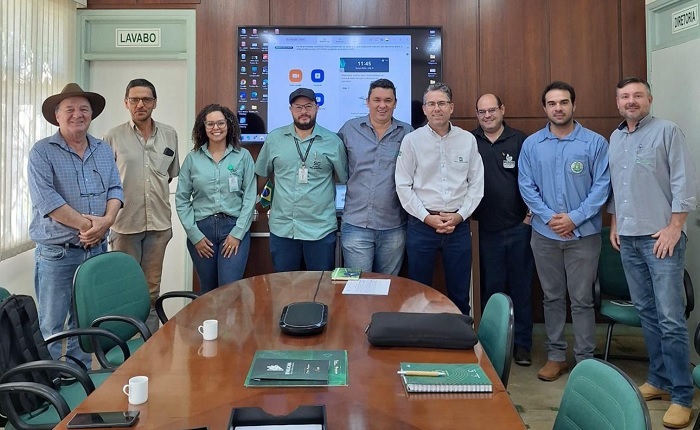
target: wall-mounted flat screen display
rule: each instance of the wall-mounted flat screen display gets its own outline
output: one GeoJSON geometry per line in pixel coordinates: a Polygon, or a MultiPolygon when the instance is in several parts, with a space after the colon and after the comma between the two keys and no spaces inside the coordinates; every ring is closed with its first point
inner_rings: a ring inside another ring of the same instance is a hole
{"type": "Polygon", "coordinates": [[[423,92],[429,84],[442,81],[442,36],[440,27],[298,27],[244,26],[237,29],[238,46],[237,59],[237,92],[236,105],[241,126],[243,143],[262,143],[270,130],[292,123],[288,99],[290,93],[300,87],[311,88],[316,94],[316,101],[319,106],[318,123],[335,132],[349,119],[367,114],[368,110],[365,102],[370,82],[380,78],[390,79],[396,85],[398,102],[394,115],[397,119],[410,123],[416,128],[426,121],[421,109],[423,92]]]}

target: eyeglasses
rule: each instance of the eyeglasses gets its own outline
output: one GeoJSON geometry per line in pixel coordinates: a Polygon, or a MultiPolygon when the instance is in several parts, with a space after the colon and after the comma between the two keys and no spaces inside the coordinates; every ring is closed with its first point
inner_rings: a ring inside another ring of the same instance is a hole
{"type": "MultiPolygon", "coordinates": [[[[90,197],[99,196],[105,193],[106,190],[103,179],[101,175],[97,170],[93,169],[92,171],[99,179],[101,187],[101,191],[97,192],[87,192],[88,184],[83,181],[83,185],[81,188],[81,172],[76,169],[76,176],[78,184],[78,188],[80,191],[80,197],[90,197]],[[82,188],[86,188],[85,192],[82,188]]],[[[97,181],[93,181],[95,185],[93,187],[97,187],[97,181]]]]}
{"type": "Polygon", "coordinates": [[[151,97],[144,97],[140,98],[136,97],[131,97],[127,98],[128,103],[133,106],[137,106],[140,102],[142,102],[144,106],[148,107],[152,106],[155,102],[156,99],[151,97]]]}
{"type": "Polygon", "coordinates": [[[210,121],[204,122],[204,125],[207,130],[213,129],[216,125],[219,129],[223,129],[227,127],[227,121],[225,120],[221,120],[214,122],[215,121],[210,121]]]}
{"type": "Polygon", "coordinates": [[[310,103],[303,105],[297,104],[293,104],[292,107],[294,111],[299,113],[303,111],[310,111],[317,105],[314,103],[310,103]]]}
{"type": "Polygon", "coordinates": [[[429,101],[431,102],[426,102],[425,101],[424,106],[430,109],[434,109],[436,106],[442,109],[451,104],[453,103],[449,101],[437,101],[439,102],[429,101]]]}
{"type": "Polygon", "coordinates": [[[484,110],[483,109],[477,110],[477,114],[479,117],[483,117],[484,116],[488,113],[490,115],[492,115],[497,112],[500,108],[501,107],[494,107],[492,108],[491,108],[484,110]]]}

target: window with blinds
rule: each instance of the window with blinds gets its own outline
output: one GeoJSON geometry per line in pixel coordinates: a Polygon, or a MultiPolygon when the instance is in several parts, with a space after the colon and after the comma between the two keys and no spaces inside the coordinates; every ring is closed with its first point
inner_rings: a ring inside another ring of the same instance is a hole
{"type": "Polygon", "coordinates": [[[0,89],[0,261],[33,248],[28,232],[32,211],[27,182],[27,165],[29,151],[36,141],[56,132],[56,128],[48,123],[42,116],[41,105],[45,98],[61,91],[64,85],[73,80],[76,60],[76,3],[72,0],[1,0],[0,5],[0,60],[2,64],[0,89]]]}

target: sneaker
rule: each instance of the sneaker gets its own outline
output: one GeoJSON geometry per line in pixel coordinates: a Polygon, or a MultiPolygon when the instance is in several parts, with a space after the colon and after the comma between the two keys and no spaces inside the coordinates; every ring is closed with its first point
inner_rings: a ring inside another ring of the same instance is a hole
{"type": "Polygon", "coordinates": [[[658,399],[663,400],[670,400],[670,393],[664,390],[655,387],[646,382],[642,385],[638,387],[643,397],[646,401],[658,399]]]}
{"type": "Polygon", "coordinates": [[[515,363],[521,366],[529,366],[532,364],[531,355],[530,351],[520,346],[516,345],[514,351],[513,357],[515,363]]]}
{"type": "Polygon", "coordinates": [[[664,415],[663,419],[663,423],[665,427],[676,429],[686,427],[690,424],[690,420],[692,412],[692,408],[684,407],[677,404],[672,403],[667,411],[664,415]]]}
{"type": "Polygon", "coordinates": [[[559,361],[548,360],[546,364],[538,371],[538,378],[545,381],[554,381],[558,379],[562,375],[568,372],[569,369],[566,361],[558,362],[559,361]]]}

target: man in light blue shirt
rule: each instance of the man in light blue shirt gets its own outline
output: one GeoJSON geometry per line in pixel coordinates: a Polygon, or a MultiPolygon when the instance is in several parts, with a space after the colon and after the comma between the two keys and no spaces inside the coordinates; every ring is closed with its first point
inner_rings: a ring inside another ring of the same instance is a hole
{"type": "MultiPolygon", "coordinates": [[[[90,124],[104,109],[105,99],[97,93],[83,91],[76,83],[69,83],[60,93],[47,98],[42,105],[42,114],[48,122],[59,127],[56,134],[36,142],[29,154],[28,181],[33,213],[29,231],[31,239],[36,243],[35,256],[35,285],[40,329],[45,338],[62,331],[78,327],[71,305],[73,277],[79,265],[88,258],[105,252],[107,248],[106,236],[123,204],[124,197],[122,185],[112,151],[108,144],[88,134],[90,124]]],[[[80,349],[76,337],[67,341],[66,354],[82,362],[90,369],[91,356],[80,349]]],[[[53,359],[61,358],[61,343],[55,342],[48,347],[53,359]]]]}
{"type": "Polygon", "coordinates": [[[608,210],[612,214],[610,238],[613,247],[619,250],[632,300],[638,310],[650,362],[647,380],[639,388],[645,400],[664,399],[672,402],[663,419],[664,426],[672,428],[686,427],[690,421],[694,388],[688,367],[689,339],[685,316],[686,305],[683,285],[687,227],[685,222],[689,212],[697,208],[697,179],[695,169],[684,134],[676,124],[650,115],[652,97],[648,83],[642,79],[631,77],[618,82],[616,93],[617,108],[624,120],[612,134],[610,140],[610,166],[613,194],[608,210]]]}
{"type": "Polygon", "coordinates": [[[335,176],[341,184],[347,181],[347,157],[342,142],[335,134],[315,123],[319,107],[314,92],[307,88],[298,88],[290,94],[289,100],[293,123],[270,132],[256,161],[255,172],[261,177],[274,177],[275,186],[269,215],[270,247],[274,270],[278,272],[302,270],[302,260],[307,270],[333,270],[334,264],[337,223],[335,201],[335,176]]]}
{"type": "Polygon", "coordinates": [[[607,201],[610,190],[610,178],[608,166],[608,145],[603,137],[583,127],[573,119],[575,108],[575,90],[568,83],[556,81],[547,86],[542,95],[542,103],[549,120],[548,125],[525,140],[519,161],[519,187],[523,199],[533,213],[532,224],[533,229],[531,243],[537,269],[544,295],[544,312],[547,337],[548,362],[537,372],[540,380],[553,381],[568,371],[566,356],[567,345],[564,335],[566,319],[566,296],[568,291],[571,302],[571,311],[575,340],[574,351],[576,362],[593,357],[595,346],[595,317],[593,305],[592,285],[595,279],[601,243],[602,207],[607,201]]]}
{"type": "Polygon", "coordinates": [[[367,116],[351,119],[342,126],[338,133],[347,150],[349,174],[341,232],[344,266],[369,271],[397,275],[401,267],[404,253],[406,213],[402,208],[397,195],[394,176],[396,160],[403,137],[414,129],[411,125],[393,118],[393,113],[397,105],[396,88],[389,79],[379,79],[371,83],[366,101],[369,112],[367,116]]]}

